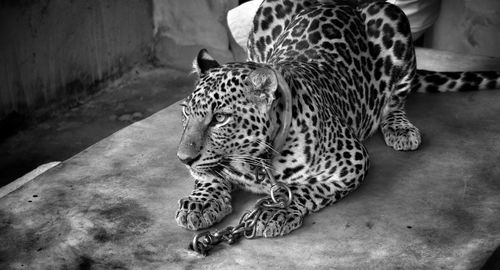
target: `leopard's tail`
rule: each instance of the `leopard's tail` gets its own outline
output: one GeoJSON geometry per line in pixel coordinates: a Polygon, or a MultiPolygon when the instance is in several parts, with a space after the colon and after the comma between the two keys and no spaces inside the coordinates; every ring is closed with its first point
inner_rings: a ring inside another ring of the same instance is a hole
{"type": "Polygon", "coordinates": [[[412,92],[432,93],[449,92],[455,92],[470,91],[494,89],[500,89],[500,72],[492,71],[480,71],[450,72],[442,72],[423,70],[417,70],[417,73],[411,87],[412,92]]]}

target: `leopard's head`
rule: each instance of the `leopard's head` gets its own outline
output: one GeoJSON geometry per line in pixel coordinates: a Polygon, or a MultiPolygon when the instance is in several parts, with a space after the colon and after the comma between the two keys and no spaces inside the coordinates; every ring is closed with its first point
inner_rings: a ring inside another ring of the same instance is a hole
{"type": "Polygon", "coordinates": [[[262,155],[272,150],[272,140],[278,131],[273,122],[273,113],[279,102],[279,85],[282,78],[276,71],[266,65],[253,63],[231,63],[220,66],[205,50],[201,50],[194,61],[193,65],[198,78],[194,91],[185,100],[182,105],[183,111],[183,125],[184,129],[178,149],[177,155],[180,160],[190,168],[192,174],[199,177],[210,175],[223,178],[248,173],[253,166],[259,166],[262,155]]]}

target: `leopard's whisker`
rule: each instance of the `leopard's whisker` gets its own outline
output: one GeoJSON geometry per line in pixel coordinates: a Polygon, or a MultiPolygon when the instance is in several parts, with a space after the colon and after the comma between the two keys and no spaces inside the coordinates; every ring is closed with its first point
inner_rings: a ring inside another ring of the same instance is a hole
{"type": "Polygon", "coordinates": [[[270,144],[266,142],[261,140],[262,139],[258,139],[257,141],[256,139],[256,143],[257,143],[263,146],[267,149],[271,150],[272,152],[276,154],[280,154],[277,150],[273,148],[270,144]]]}
{"type": "Polygon", "coordinates": [[[213,170],[214,173],[218,176],[223,179],[227,179],[226,178],[222,173],[221,171],[217,170],[213,170]]]}
{"type": "Polygon", "coordinates": [[[272,171],[277,171],[269,164],[268,164],[267,160],[266,160],[262,158],[258,158],[247,155],[230,155],[229,158],[234,161],[240,161],[246,163],[250,165],[258,166],[262,166],[272,171]]]}
{"type": "MultiPolygon", "coordinates": [[[[225,169],[229,171],[231,171],[231,168],[228,166],[224,164],[221,164],[221,166],[225,169]]],[[[229,173],[228,173],[223,170],[221,172],[229,177],[231,177],[229,173]]]]}

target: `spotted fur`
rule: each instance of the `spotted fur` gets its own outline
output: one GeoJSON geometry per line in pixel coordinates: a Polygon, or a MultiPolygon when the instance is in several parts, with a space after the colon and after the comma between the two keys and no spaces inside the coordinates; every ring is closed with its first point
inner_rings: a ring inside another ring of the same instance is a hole
{"type": "Polygon", "coordinates": [[[368,153],[361,142],[380,128],[388,146],[398,150],[415,150],[421,142],[420,132],[407,118],[403,109],[406,98],[412,89],[426,89],[430,92],[484,88],[495,88],[499,86],[499,73],[438,73],[427,71],[416,71],[415,55],[408,20],[398,7],[381,1],[332,1],[327,4],[314,1],[265,0],[258,10],[248,44],[249,58],[247,62],[220,65],[203,49],[195,60],[195,68],[199,78],[194,91],[184,102],[184,130],[178,150],[178,158],[187,165],[196,181],[193,193],[181,200],[176,216],[178,225],[194,230],[209,227],[231,212],[231,191],[238,186],[255,192],[268,194],[270,187],[269,179],[257,177],[254,169],[264,162],[272,172],[277,181],[289,184],[293,194],[293,201],[287,209],[268,209],[257,222],[257,235],[271,237],[286,234],[300,226],[305,216],[337,201],[359,187],[365,176],[369,165],[368,153]],[[292,119],[286,139],[279,153],[272,146],[278,132],[283,128],[284,102],[281,94],[284,87],[290,88],[292,98],[291,105],[292,119]]]}

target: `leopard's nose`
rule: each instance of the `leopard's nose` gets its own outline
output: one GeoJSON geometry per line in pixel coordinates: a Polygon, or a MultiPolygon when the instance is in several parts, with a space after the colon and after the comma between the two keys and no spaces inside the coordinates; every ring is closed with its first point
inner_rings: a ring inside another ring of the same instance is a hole
{"type": "Polygon", "coordinates": [[[193,156],[186,155],[182,153],[178,153],[177,155],[180,161],[189,166],[190,166],[197,160],[201,157],[201,154],[197,154],[199,155],[193,157],[193,156]]]}

